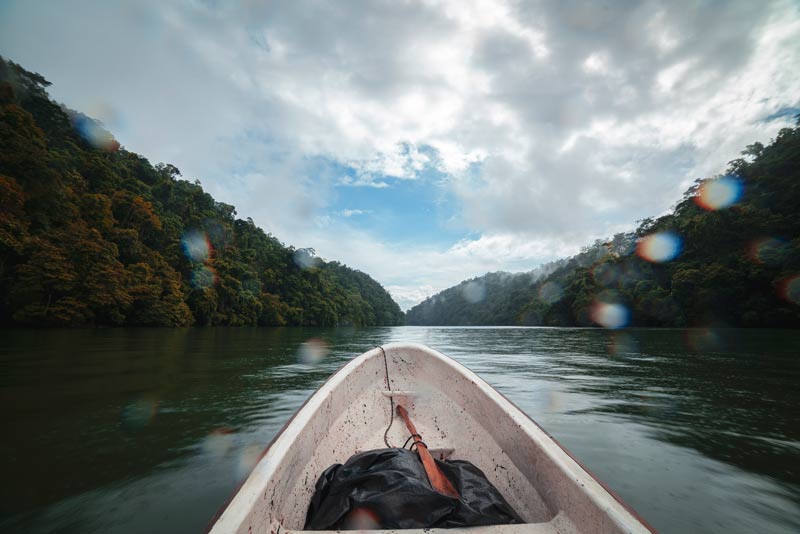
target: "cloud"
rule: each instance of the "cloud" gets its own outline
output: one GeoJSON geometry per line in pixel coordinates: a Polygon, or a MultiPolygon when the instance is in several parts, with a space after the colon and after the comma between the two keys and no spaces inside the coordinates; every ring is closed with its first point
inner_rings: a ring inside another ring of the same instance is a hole
{"type": "Polygon", "coordinates": [[[390,187],[386,180],[377,179],[373,176],[359,176],[355,177],[347,176],[342,176],[336,184],[343,186],[364,187],[371,187],[377,189],[382,189],[390,187]]]}
{"type": "MultiPolygon", "coordinates": [[[[788,4],[770,4],[772,11],[761,4],[744,3],[708,4],[690,10],[669,4],[643,3],[636,6],[554,3],[517,3],[517,19],[543,32],[548,54],[543,58],[524,51],[528,45],[515,31],[504,28],[488,28],[477,37],[473,61],[491,80],[487,95],[493,103],[504,106],[511,119],[506,144],[487,151],[478,179],[454,180],[457,193],[465,202],[465,215],[476,229],[515,232],[528,236],[562,235],[577,229],[596,230],[664,211],[679,195],[688,180],[718,172],[750,140],[774,135],[775,125],[765,126],[757,120],[786,103],[797,102],[796,77],[789,66],[797,66],[800,58],[799,32],[796,10],[788,4]],[[652,32],[654,26],[662,30],[654,40],[652,32]]],[[[482,130],[493,139],[484,143],[486,147],[505,132],[495,128],[482,130]]]]}
{"type": "Polygon", "coordinates": [[[366,214],[372,213],[372,210],[350,209],[344,209],[339,212],[340,215],[344,217],[349,217],[366,214]]]}
{"type": "Polygon", "coordinates": [[[371,274],[378,273],[378,279],[390,292],[403,309],[407,309],[424,299],[465,279],[486,273],[503,270],[518,271],[528,270],[542,263],[577,253],[585,242],[585,236],[576,236],[572,242],[553,239],[534,242],[512,235],[494,235],[462,240],[447,248],[411,242],[389,242],[378,239],[368,231],[341,221],[331,221],[325,232],[318,232],[309,246],[313,246],[318,255],[326,259],[345,259],[347,265],[371,274]]]}
{"type": "Polygon", "coordinates": [[[463,0],[328,2],[104,2],[87,0],[73,3],[8,1],[0,6],[0,52],[53,80],[53,96],[78,110],[100,109],[122,144],[152,160],[174,162],[190,180],[197,178],[219,200],[230,203],[288,243],[314,248],[372,274],[406,302],[431,288],[442,288],[492,269],[527,269],[669,208],[693,179],[718,173],[748,143],[767,140],[794,119],[786,110],[800,107],[797,72],[800,65],[800,19],[797,3],[736,1],[683,4],[657,0],[629,3],[463,0]],[[378,231],[336,226],[332,211],[352,221],[342,210],[366,191],[387,191],[425,179],[434,168],[440,195],[461,210],[453,217],[465,233],[446,245],[414,240],[413,234],[390,242],[378,231]]]}
{"type": "Polygon", "coordinates": [[[465,239],[458,242],[449,249],[448,254],[461,259],[474,258],[489,262],[496,262],[501,265],[516,262],[529,262],[535,258],[559,258],[577,254],[585,236],[581,236],[571,244],[564,241],[553,239],[538,239],[534,240],[511,234],[496,234],[494,235],[483,235],[476,239],[465,239]]]}

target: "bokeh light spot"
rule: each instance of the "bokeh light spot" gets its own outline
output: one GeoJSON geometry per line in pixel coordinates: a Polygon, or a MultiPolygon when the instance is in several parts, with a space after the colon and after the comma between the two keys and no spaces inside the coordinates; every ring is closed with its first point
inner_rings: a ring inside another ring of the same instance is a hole
{"type": "Polygon", "coordinates": [[[476,280],[472,280],[464,284],[461,291],[466,301],[473,304],[484,300],[486,293],[485,285],[481,282],[476,280]]]}
{"type": "Polygon", "coordinates": [[[704,181],[699,188],[698,194],[695,198],[695,202],[704,209],[712,211],[729,207],[738,201],[741,197],[743,187],[740,180],[732,176],[726,176],[718,178],[704,181]]]}
{"type": "Polygon", "coordinates": [[[659,263],[671,261],[680,254],[682,243],[680,237],[672,232],[657,232],[644,237],[638,241],[636,253],[640,257],[650,262],[659,263]]]}
{"type": "Polygon", "coordinates": [[[787,300],[795,304],[800,305],[800,275],[796,275],[786,279],[782,284],[782,296],[787,300]]]}
{"type": "Polygon", "coordinates": [[[210,288],[216,284],[218,280],[217,273],[212,267],[205,265],[199,265],[192,273],[192,284],[195,288],[202,289],[210,288]]]}
{"type": "Polygon", "coordinates": [[[609,303],[600,301],[596,301],[591,307],[590,314],[592,321],[606,328],[613,329],[621,328],[627,324],[629,319],[629,311],[624,305],[617,303],[609,303]]]}
{"type": "Polygon", "coordinates": [[[787,242],[781,239],[766,237],[752,241],[748,247],[748,256],[753,262],[774,266],[781,265],[789,251],[789,247],[787,242]]]}
{"type": "Polygon", "coordinates": [[[181,242],[184,252],[188,258],[195,262],[201,262],[206,260],[209,258],[211,250],[211,245],[205,233],[196,230],[192,230],[185,233],[181,240],[181,242]]]}
{"type": "Polygon", "coordinates": [[[328,355],[329,351],[328,345],[323,339],[313,338],[302,343],[298,350],[298,362],[306,364],[315,364],[320,362],[328,355]]]}
{"type": "Polygon", "coordinates": [[[549,281],[541,285],[538,290],[538,295],[540,299],[548,304],[552,304],[557,301],[560,300],[563,294],[563,290],[560,284],[552,281],[549,281]]]}

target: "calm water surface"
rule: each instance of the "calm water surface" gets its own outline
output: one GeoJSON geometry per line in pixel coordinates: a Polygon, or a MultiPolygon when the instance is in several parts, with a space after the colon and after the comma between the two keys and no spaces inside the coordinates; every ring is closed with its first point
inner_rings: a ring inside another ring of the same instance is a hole
{"type": "Polygon", "coordinates": [[[312,391],[349,358],[379,344],[395,341],[423,342],[461,361],[523,408],[661,532],[800,532],[800,331],[741,331],[627,330],[399,327],[364,329],[120,329],[77,331],[0,331],[0,389],[5,426],[0,448],[3,482],[0,503],[0,530],[18,532],[199,532],[251,468],[261,450],[312,391]],[[314,336],[328,342],[331,354],[316,366],[297,363],[299,344],[314,336]]]}

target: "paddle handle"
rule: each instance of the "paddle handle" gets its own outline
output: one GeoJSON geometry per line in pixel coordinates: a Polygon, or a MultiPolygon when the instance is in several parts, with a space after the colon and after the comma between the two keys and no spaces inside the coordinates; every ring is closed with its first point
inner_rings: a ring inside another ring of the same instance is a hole
{"type": "Polygon", "coordinates": [[[456,498],[460,498],[458,492],[440,469],[433,458],[430,454],[425,443],[421,439],[414,425],[410,419],[408,412],[403,406],[397,405],[397,412],[404,421],[409,431],[413,436],[414,442],[417,443],[417,450],[426,473],[433,488],[440,493],[456,498]]]}

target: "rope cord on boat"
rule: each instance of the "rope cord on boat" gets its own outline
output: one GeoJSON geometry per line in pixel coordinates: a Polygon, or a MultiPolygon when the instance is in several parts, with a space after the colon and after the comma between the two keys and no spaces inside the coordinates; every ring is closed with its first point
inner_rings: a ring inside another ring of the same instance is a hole
{"type": "Polygon", "coordinates": [[[384,442],[388,448],[392,448],[388,441],[388,434],[393,423],[394,417],[394,406],[393,397],[391,394],[392,389],[390,380],[389,376],[387,358],[384,348],[381,346],[377,346],[381,351],[383,355],[385,370],[385,375],[387,387],[390,393],[389,397],[390,403],[390,420],[384,434],[384,442]]]}
{"type": "Polygon", "coordinates": [[[420,445],[421,446],[426,447],[424,448],[428,449],[428,447],[426,443],[422,441],[418,441],[418,442],[411,443],[413,444],[408,449],[413,451],[414,446],[416,445],[418,450],[420,445]]]}
{"type": "MultiPolygon", "coordinates": [[[[402,448],[406,448],[406,447],[411,440],[415,437],[419,438],[420,440],[422,439],[421,435],[417,434],[411,434],[404,443],[402,448]]],[[[412,446],[413,448],[413,443],[412,446]]]]}

